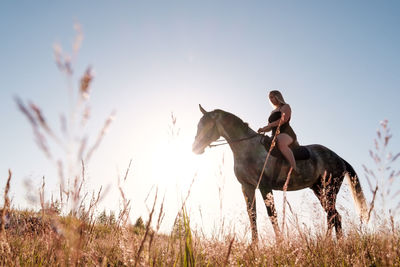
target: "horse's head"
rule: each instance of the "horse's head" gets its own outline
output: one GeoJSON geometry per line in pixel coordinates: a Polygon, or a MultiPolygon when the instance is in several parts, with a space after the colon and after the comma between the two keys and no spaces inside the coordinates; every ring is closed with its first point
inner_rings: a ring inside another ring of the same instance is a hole
{"type": "Polygon", "coordinates": [[[192,148],[193,152],[197,154],[202,154],[207,146],[218,139],[220,136],[217,125],[217,118],[218,114],[215,112],[208,112],[203,108],[199,104],[200,110],[203,114],[203,117],[199,120],[197,132],[192,148]]]}

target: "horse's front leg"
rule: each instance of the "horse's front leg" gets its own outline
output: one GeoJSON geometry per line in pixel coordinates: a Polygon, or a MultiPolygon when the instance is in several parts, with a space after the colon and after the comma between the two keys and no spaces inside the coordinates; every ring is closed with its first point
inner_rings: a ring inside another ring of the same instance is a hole
{"type": "Polygon", "coordinates": [[[268,188],[260,187],[260,191],[267,209],[268,214],[274,230],[276,236],[276,240],[280,242],[281,237],[281,233],[280,232],[277,218],[277,214],[274,202],[274,199],[272,190],[268,188]]]}
{"type": "Polygon", "coordinates": [[[247,207],[247,211],[249,216],[250,223],[252,234],[252,241],[253,243],[257,243],[258,239],[257,226],[256,217],[257,219],[256,210],[255,191],[255,187],[251,185],[247,184],[242,184],[242,189],[246,203],[247,207]]]}

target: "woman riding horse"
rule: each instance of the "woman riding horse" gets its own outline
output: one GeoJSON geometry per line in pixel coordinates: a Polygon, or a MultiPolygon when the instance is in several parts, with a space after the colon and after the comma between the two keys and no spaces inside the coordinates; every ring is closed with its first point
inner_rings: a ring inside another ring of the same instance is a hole
{"type": "Polygon", "coordinates": [[[271,113],[268,119],[268,125],[259,129],[258,128],[258,133],[268,132],[272,130],[272,137],[275,136],[279,125],[280,125],[278,134],[276,137],[278,147],[281,152],[290,164],[293,170],[297,172],[296,164],[294,156],[292,150],[288,147],[295,142],[297,138],[294,132],[289,123],[291,118],[291,109],[289,105],[285,101],[280,91],[274,90],[269,92],[269,99],[271,103],[275,109],[271,113]]]}

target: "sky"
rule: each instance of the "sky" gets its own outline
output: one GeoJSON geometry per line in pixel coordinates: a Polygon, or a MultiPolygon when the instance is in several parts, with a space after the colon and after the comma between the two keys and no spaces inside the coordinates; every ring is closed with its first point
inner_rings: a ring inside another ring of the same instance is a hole
{"type": "MultiPolygon", "coordinates": [[[[268,100],[268,90],[279,89],[292,109],[291,123],[301,144],[324,144],[348,161],[358,173],[367,198],[371,196],[362,165],[375,168],[368,151],[374,148],[374,140],[380,121],[387,119],[393,136],[388,147],[395,153],[400,152],[400,121],[399,117],[400,81],[400,2],[393,1],[205,1],[70,1],[66,2],[42,1],[3,1],[0,5],[0,100],[0,122],[3,127],[0,133],[0,188],[4,188],[8,169],[13,171],[10,194],[15,208],[38,208],[37,204],[27,203],[26,194],[34,194],[45,176],[47,199],[58,194],[59,179],[54,162],[49,161],[36,146],[30,125],[15,104],[14,97],[18,96],[25,102],[32,101],[41,108],[52,127],[59,129],[59,115],[68,113],[68,83],[55,64],[53,45],[58,43],[67,53],[71,53],[75,36],[74,23],[81,25],[84,37],[78,56],[73,63],[74,75],[71,84],[76,88],[80,78],[88,66],[92,66],[95,74],[90,93],[91,120],[83,131],[93,143],[106,118],[115,110],[117,115],[87,168],[85,190],[90,192],[102,186],[110,188],[100,206],[107,210],[118,210],[121,201],[118,189],[118,177],[123,177],[131,158],[132,164],[127,180],[121,184],[132,205],[131,218],[146,217],[157,187],[159,194],[158,205],[164,195],[167,211],[164,229],[168,230],[193,180],[187,204],[193,224],[202,226],[211,233],[223,216],[237,229],[248,223],[240,186],[233,173],[232,154],[228,147],[209,149],[201,156],[190,153],[200,115],[198,103],[208,110],[221,109],[236,114],[256,130],[265,125],[272,108],[268,100]],[[170,135],[171,113],[177,118],[174,131],[180,130],[176,136],[170,135]],[[31,189],[24,186],[27,180],[31,181],[31,189]]],[[[308,206],[298,199],[308,198],[315,202],[310,190],[289,193],[289,200],[301,204],[300,210],[308,206]]],[[[265,209],[259,205],[260,228],[270,229],[265,209]]],[[[283,199],[278,191],[276,197],[278,208],[283,199]]],[[[346,206],[346,191],[341,202],[346,206]]]]}

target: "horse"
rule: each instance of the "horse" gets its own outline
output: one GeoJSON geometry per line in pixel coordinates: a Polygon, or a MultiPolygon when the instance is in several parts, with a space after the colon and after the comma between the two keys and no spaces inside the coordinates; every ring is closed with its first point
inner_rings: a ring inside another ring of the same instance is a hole
{"type": "Polygon", "coordinates": [[[198,124],[197,133],[191,150],[196,154],[203,154],[206,148],[223,136],[233,152],[234,162],[234,173],[241,185],[246,204],[252,235],[252,242],[257,242],[258,238],[256,218],[255,191],[259,188],[276,236],[276,241],[280,239],[281,235],[278,224],[276,211],[274,203],[273,190],[292,191],[310,188],[318,198],[327,215],[328,233],[332,232],[334,226],[337,239],[342,235],[341,217],[335,206],[337,195],[345,176],[349,181],[353,199],[362,219],[367,219],[367,205],[357,174],[351,165],[327,147],[317,144],[301,147],[310,153],[308,159],[296,160],[297,171],[290,174],[290,178],[287,184],[288,173],[291,167],[289,163],[276,153],[269,153],[270,148],[274,146],[272,137],[256,133],[248,124],[234,114],[218,109],[208,112],[199,104],[200,111],[204,114],[198,124]]]}

